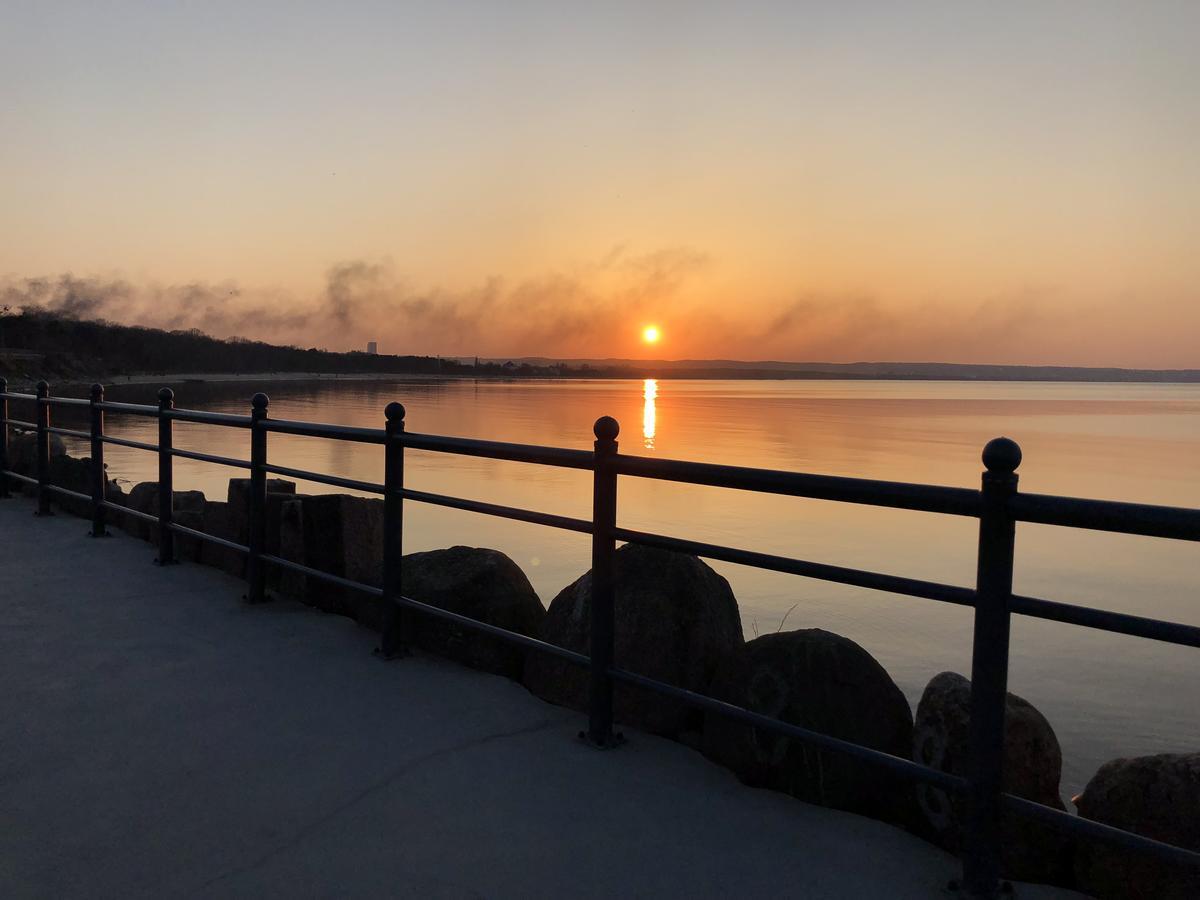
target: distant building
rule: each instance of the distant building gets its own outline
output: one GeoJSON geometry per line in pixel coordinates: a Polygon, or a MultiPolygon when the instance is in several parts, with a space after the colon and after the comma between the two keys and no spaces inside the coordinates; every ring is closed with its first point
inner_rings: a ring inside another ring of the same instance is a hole
{"type": "Polygon", "coordinates": [[[367,353],[375,356],[378,352],[378,345],[376,341],[369,341],[367,344],[367,353]]]}

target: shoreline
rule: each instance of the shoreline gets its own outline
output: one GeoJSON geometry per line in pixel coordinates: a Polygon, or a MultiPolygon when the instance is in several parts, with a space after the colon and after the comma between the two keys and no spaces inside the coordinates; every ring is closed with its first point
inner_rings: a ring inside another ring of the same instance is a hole
{"type": "MultiPolygon", "coordinates": [[[[653,375],[635,373],[605,374],[600,372],[548,374],[436,373],[412,372],[256,372],[252,373],[204,372],[93,376],[72,376],[51,382],[52,387],[86,388],[96,382],[108,387],[146,385],[170,386],[199,383],[234,383],[410,381],[476,381],[515,382],[538,381],[641,381],[650,378],[661,381],[724,381],[849,382],[999,384],[1103,385],[1162,385],[1187,386],[1200,384],[1194,380],[1027,378],[981,378],[924,376],[807,375],[800,377],[781,373],[773,377],[739,375],[735,369],[725,375],[676,373],[669,371],[653,375]]],[[[8,390],[20,393],[33,393],[37,381],[29,378],[9,377],[8,390]]]]}

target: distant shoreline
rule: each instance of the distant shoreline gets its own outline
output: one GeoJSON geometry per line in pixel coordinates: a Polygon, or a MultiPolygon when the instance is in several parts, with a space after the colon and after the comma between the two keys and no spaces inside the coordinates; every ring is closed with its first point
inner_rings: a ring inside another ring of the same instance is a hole
{"type": "MultiPolygon", "coordinates": [[[[910,374],[794,373],[785,371],[748,373],[744,370],[730,369],[719,372],[691,373],[686,370],[666,371],[654,374],[631,372],[621,374],[608,372],[574,372],[550,375],[504,374],[462,374],[361,372],[341,373],[316,372],[190,373],[168,373],[66,378],[52,382],[51,387],[86,387],[97,382],[107,387],[146,385],[173,386],[191,383],[369,382],[374,381],[458,381],[481,380],[502,382],[557,381],[607,381],[656,379],[666,381],[814,381],[1071,384],[1199,384],[1197,378],[1107,377],[1022,377],[1014,375],[969,376],[960,374],[910,374]]],[[[9,378],[9,391],[32,392],[36,381],[9,378]]]]}
{"type": "Polygon", "coordinates": [[[1200,384],[1200,368],[1163,369],[970,363],[860,361],[844,363],[770,360],[510,357],[503,358],[396,355],[292,347],[242,339],[217,339],[198,331],[168,331],[73,318],[42,311],[23,310],[17,315],[4,315],[0,368],[23,393],[42,377],[58,386],[87,386],[94,381],[114,385],[240,382],[424,380],[614,380],[655,378],[669,380],[874,381],[1080,383],[1159,383],[1200,384]]]}

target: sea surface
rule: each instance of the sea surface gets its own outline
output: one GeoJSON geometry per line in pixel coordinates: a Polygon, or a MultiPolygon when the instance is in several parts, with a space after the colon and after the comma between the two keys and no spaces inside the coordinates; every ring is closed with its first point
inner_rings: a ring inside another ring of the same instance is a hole
{"type": "MultiPolygon", "coordinates": [[[[1020,487],[1035,492],[1200,507],[1200,385],[831,381],[397,380],[264,383],[273,417],[382,428],[386,403],[403,402],[410,431],[590,449],[593,421],[604,414],[620,420],[622,453],[837,475],[978,487],[981,449],[989,438],[1007,434],[1024,448],[1020,487]]],[[[1063,795],[1069,800],[1104,761],[1120,756],[1200,750],[1200,651],[1018,616],[1013,620],[1010,689],[1035,704],[1052,722],[1064,750],[1063,795]]],[[[618,519],[623,526],[812,560],[968,586],[974,581],[977,522],[971,519],[621,478],[618,519]]],[[[738,597],[746,639],[780,630],[821,627],[852,638],[881,661],[915,706],[928,679],[945,669],[969,674],[972,617],[968,609],[716,562],[738,597]]],[[[1200,625],[1200,544],[1023,524],[1018,527],[1015,589],[1018,593],[1200,625]]],[[[590,566],[588,536],[409,502],[406,507],[405,552],[462,544],[499,548],[518,562],[546,603],[590,566]]],[[[406,483],[413,488],[580,517],[590,515],[590,473],[409,450],[406,459],[406,483]]],[[[269,459],[277,464],[382,482],[382,449],[377,446],[271,435],[269,459]]],[[[179,407],[245,413],[251,385],[206,382],[174,385],[179,407]]],[[[247,431],[180,423],[176,446],[247,459],[247,431]]],[[[231,470],[178,458],[175,485],[223,499],[231,470]]],[[[141,451],[111,445],[106,451],[111,474],[129,483],[156,478],[156,458],[141,451]]],[[[110,414],[108,432],[137,440],[155,441],[152,420],[110,414]]],[[[110,399],[152,403],[157,387],[129,385],[109,390],[110,399]]],[[[303,483],[302,492],[334,489],[303,483]]]]}

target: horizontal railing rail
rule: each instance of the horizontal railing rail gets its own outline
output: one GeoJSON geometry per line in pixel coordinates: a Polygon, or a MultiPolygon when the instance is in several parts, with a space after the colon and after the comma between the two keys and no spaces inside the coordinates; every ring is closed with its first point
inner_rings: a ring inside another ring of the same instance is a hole
{"type": "Polygon", "coordinates": [[[289,467],[274,465],[267,465],[264,470],[270,474],[281,475],[307,481],[341,487],[366,493],[381,494],[385,492],[384,485],[376,483],[313,472],[289,467]]]}
{"type": "Polygon", "coordinates": [[[159,408],[151,405],[134,404],[108,401],[94,404],[95,408],[103,411],[155,417],[159,416],[159,408]]]}
{"type": "Polygon", "coordinates": [[[37,402],[41,404],[69,407],[81,407],[86,408],[90,407],[90,401],[86,399],[61,397],[43,397],[35,395],[37,402]]]}
{"type": "Polygon", "coordinates": [[[994,897],[999,885],[1000,817],[1005,812],[1041,821],[1070,834],[1142,852],[1170,863],[1200,866],[1198,853],[1006,794],[1002,789],[1004,711],[1011,615],[1021,615],[1190,647],[1200,647],[1200,627],[1014,594],[1012,584],[1016,524],[1022,522],[1200,542],[1200,510],[1018,493],[1016,470],[1022,457],[1016,444],[1001,437],[985,447],[982,490],[819,475],[618,454],[616,421],[604,417],[596,422],[594,450],[586,451],[406,432],[402,405],[388,404],[383,429],[268,418],[266,395],[255,394],[249,416],[174,408],[174,394],[164,387],[157,406],[105,401],[102,386],[94,385],[89,399],[51,397],[44,381],[33,395],[8,391],[0,379],[0,495],[6,495],[9,481],[37,487],[39,513],[48,514],[51,494],[92,503],[93,535],[105,534],[105,515],[113,512],[158,526],[159,562],[173,562],[175,535],[206,542],[247,555],[248,601],[266,600],[264,566],[271,566],[381,599],[385,618],[381,650],[388,657],[402,650],[402,612],[433,617],[589,669],[591,678],[587,739],[596,746],[611,746],[620,740],[613,730],[612,698],[615,683],[634,686],[826,751],[846,755],[900,776],[965,796],[967,809],[963,853],[964,888],[973,896],[994,897]],[[847,741],[621,668],[614,663],[615,552],[618,541],[692,554],[709,559],[974,608],[975,626],[972,659],[970,765],[964,777],[847,741]],[[616,484],[620,476],[976,518],[981,523],[976,587],[957,586],[725,546],[619,527],[616,514],[616,484]],[[401,567],[404,500],[583,533],[592,536],[592,592],[589,652],[584,654],[425,603],[404,594],[401,567]],[[363,583],[266,552],[265,529],[268,473],[383,497],[384,535],[381,587],[363,583]],[[594,480],[592,518],[584,519],[411,489],[404,485],[405,450],[436,452],[590,471],[594,480]],[[173,522],[173,460],[177,458],[251,471],[246,545],[173,522]],[[266,455],[269,433],[382,445],[386,480],[377,483],[270,463],[266,455]],[[102,452],[106,444],[154,452],[159,458],[158,515],[108,500],[102,452]],[[176,421],[249,430],[250,460],[174,448],[172,426],[176,421]],[[51,434],[91,442],[91,495],[49,482],[51,434]],[[156,444],[106,434],[104,413],[155,417],[160,431],[156,444]],[[9,428],[36,433],[36,478],[10,468],[9,428]],[[57,406],[90,410],[90,431],[50,425],[50,409],[57,406]],[[9,417],[8,401],[35,401],[33,422],[9,417]]]}
{"type": "Polygon", "coordinates": [[[102,444],[109,444],[128,448],[145,450],[151,452],[158,452],[159,449],[157,445],[129,439],[119,438],[108,435],[103,435],[99,439],[102,444]]]}
{"type": "Polygon", "coordinates": [[[72,437],[90,441],[90,433],[77,430],[57,427],[49,427],[46,429],[49,433],[63,436],[72,437]]]}
{"type": "Polygon", "coordinates": [[[363,443],[382,444],[385,439],[385,432],[381,429],[376,429],[339,425],[313,423],[276,419],[263,420],[262,427],[271,432],[310,437],[327,438],[363,443]]]}
{"type": "Polygon", "coordinates": [[[417,502],[508,519],[547,526],[580,533],[591,534],[593,530],[591,522],[582,519],[455,497],[433,493],[408,489],[404,489],[398,494],[404,499],[409,499],[417,502]]]}
{"type": "Polygon", "coordinates": [[[1154,640],[1187,646],[1200,647],[1200,627],[1103,610],[1019,595],[1013,595],[1010,602],[1010,611],[1017,614],[1154,640]]]}
{"type": "Polygon", "coordinates": [[[245,460],[177,448],[172,448],[171,455],[176,457],[183,458],[230,467],[247,469],[251,469],[251,463],[245,460]]]}
{"type": "Polygon", "coordinates": [[[463,438],[437,436],[407,432],[396,438],[405,448],[511,461],[578,469],[592,469],[594,455],[585,451],[463,438]]]}
{"type": "Polygon", "coordinates": [[[1200,510],[1112,501],[1090,500],[1035,494],[1017,494],[1010,502],[1011,512],[1018,521],[1190,541],[1200,541],[1200,510]]]}
{"type": "Polygon", "coordinates": [[[752,567],[837,583],[968,606],[974,606],[975,593],[972,589],[881,573],[801,560],[792,558],[732,548],[695,541],[619,528],[615,532],[617,539],[641,545],[676,551],[752,567]]]}
{"type": "Polygon", "coordinates": [[[184,409],[171,409],[168,414],[170,418],[178,421],[244,428],[249,428],[251,424],[251,416],[184,409]]]}
{"type": "Polygon", "coordinates": [[[686,483],[737,489],[747,491],[965,516],[979,516],[979,493],[968,489],[808,474],[636,456],[615,455],[613,464],[618,474],[686,483]]]}

